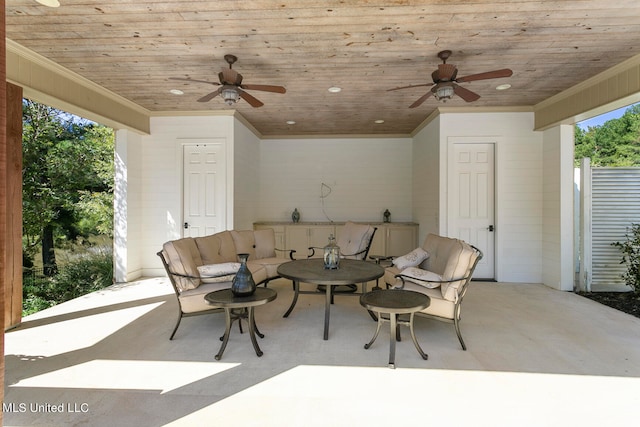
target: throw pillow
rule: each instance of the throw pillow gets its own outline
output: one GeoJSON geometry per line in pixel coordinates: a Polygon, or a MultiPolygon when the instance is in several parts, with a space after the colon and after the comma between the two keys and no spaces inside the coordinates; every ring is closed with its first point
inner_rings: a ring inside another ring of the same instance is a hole
{"type": "Polygon", "coordinates": [[[205,265],[197,267],[199,273],[201,277],[202,282],[207,283],[218,283],[232,280],[240,267],[240,263],[234,262],[228,262],[226,263],[221,263],[205,265]]]}
{"type": "Polygon", "coordinates": [[[437,274],[427,270],[421,269],[417,267],[411,267],[402,271],[402,275],[406,281],[409,281],[428,288],[436,288],[441,285],[440,281],[443,280],[441,276],[437,274]]]}
{"type": "Polygon", "coordinates": [[[394,259],[392,262],[398,269],[403,270],[407,268],[417,266],[429,257],[429,253],[422,248],[418,247],[409,253],[400,257],[394,259]]]}

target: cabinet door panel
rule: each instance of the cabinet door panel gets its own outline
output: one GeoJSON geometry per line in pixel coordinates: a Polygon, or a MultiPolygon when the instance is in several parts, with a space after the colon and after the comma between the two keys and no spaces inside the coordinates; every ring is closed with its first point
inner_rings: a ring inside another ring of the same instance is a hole
{"type": "Polygon", "coordinates": [[[416,239],[417,239],[416,231],[415,227],[397,227],[389,226],[387,233],[386,250],[386,255],[393,256],[401,256],[408,253],[417,247],[416,239]]]}
{"type": "Polygon", "coordinates": [[[297,251],[293,255],[295,259],[303,259],[307,257],[309,242],[309,228],[301,226],[290,226],[286,228],[285,237],[287,250],[293,250],[297,251]]]}

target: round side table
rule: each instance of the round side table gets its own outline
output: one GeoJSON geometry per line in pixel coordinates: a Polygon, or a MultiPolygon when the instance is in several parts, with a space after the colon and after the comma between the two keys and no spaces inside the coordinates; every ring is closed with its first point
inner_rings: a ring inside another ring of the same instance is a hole
{"type": "Polygon", "coordinates": [[[414,291],[398,289],[391,289],[389,290],[375,290],[362,295],[360,298],[360,304],[368,310],[376,312],[378,320],[377,324],[377,328],[373,337],[369,343],[365,344],[364,348],[369,349],[376,339],[384,322],[390,322],[390,340],[389,363],[389,368],[395,368],[395,352],[396,340],[399,340],[397,325],[404,324],[409,326],[410,331],[413,342],[418,352],[424,360],[428,360],[428,355],[423,351],[417,341],[414,331],[413,322],[415,313],[424,309],[430,305],[430,298],[426,295],[414,291]],[[409,314],[409,320],[405,321],[397,319],[400,314],[409,314]],[[388,314],[388,318],[384,318],[383,314],[388,314]]]}
{"type": "Polygon", "coordinates": [[[260,357],[264,354],[259,347],[255,336],[256,332],[261,338],[265,337],[257,329],[255,322],[254,311],[255,306],[263,305],[276,299],[277,295],[275,290],[267,288],[257,288],[252,295],[244,297],[238,297],[234,295],[230,289],[219,290],[206,294],[204,298],[211,306],[223,308],[225,312],[226,327],[225,332],[222,338],[222,344],[219,351],[214,358],[219,361],[227,345],[233,321],[248,317],[249,332],[252,343],[257,356],[260,357]]]}

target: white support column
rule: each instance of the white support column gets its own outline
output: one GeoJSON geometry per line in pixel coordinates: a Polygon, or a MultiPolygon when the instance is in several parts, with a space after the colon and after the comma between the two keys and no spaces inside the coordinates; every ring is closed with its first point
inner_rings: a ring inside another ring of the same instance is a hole
{"type": "Polygon", "coordinates": [[[592,270],[592,236],[591,232],[592,220],[591,210],[592,206],[592,178],[590,162],[590,158],[583,158],[581,162],[580,171],[580,258],[579,289],[582,291],[591,292],[592,270]]]}
{"type": "Polygon", "coordinates": [[[574,287],[575,270],[574,265],[574,209],[573,205],[574,177],[573,155],[574,151],[574,137],[572,125],[561,125],[544,131],[543,142],[544,146],[543,153],[543,249],[542,257],[543,284],[559,290],[572,291],[574,287]]]}
{"type": "Polygon", "coordinates": [[[114,241],[113,245],[114,267],[114,277],[116,283],[126,282],[127,270],[127,148],[128,144],[127,137],[128,132],[124,130],[120,130],[115,132],[115,172],[114,195],[114,241]]]}
{"type": "Polygon", "coordinates": [[[142,273],[140,251],[140,217],[141,173],[140,169],[141,149],[141,136],[127,130],[117,130],[115,134],[115,175],[114,198],[114,278],[117,283],[125,282],[139,278],[142,273]]]}

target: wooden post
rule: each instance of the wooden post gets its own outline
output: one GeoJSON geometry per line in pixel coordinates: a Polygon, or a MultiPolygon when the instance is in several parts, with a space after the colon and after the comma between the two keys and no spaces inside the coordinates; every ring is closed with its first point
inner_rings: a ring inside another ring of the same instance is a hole
{"type": "Polygon", "coordinates": [[[17,326],[21,323],[23,286],[22,279],[22,100],[23,92],[21,87],[7,83],[6,88],[5,101],[6,169],[6,183],[4,187],[6,202],[5,256],[4,319],[4,330],[17,326]]]}
{"type": "MultiPolygon", "coordinates": [[[[6,282],[6,243],[8,239],[6,230],[7,196],[5,191],[0,191],[0,296],[0,318],[4,318],[4,293],[6,282]]],[[[7,170],[6,155],[7,140],[6,135],[6,115],[5,92],[6,88],[4,84],[0,84],[0,188],[6,188],[6,174],[7,170]]],[[[5,0],[0,0],[0,15],[1,27],[0,40],[0,82],[6,82],[6,39],[5,16],[5,0]]],[[[0,384],[4,384],[4,358],[0,356],[0,384]]],[[[4,331],[0,335],[0,352],[4,356],[4,331]]],[[[4,387],[0,387],[0,401],[4,402],[4,387]]],[[[0,426],[2,423],[2,412],[0,412],[0,426]]]]}

